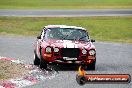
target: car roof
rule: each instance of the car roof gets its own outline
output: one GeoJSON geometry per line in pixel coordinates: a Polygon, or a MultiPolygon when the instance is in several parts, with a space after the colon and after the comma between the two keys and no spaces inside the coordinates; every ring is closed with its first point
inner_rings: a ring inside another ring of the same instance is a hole
{"type": "Polygon", "coordinates": [[[86,30],[86,29],[81,27],[73,26],[61,25],[49,25],[45,26],[46,29],[51,28],[70,28],[79,29],[86,30]]]}

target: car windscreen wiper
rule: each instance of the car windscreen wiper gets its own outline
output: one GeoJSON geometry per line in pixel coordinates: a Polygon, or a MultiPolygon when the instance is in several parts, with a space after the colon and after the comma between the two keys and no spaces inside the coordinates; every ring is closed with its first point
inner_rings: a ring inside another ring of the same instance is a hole
{"type": "Polygon", "coordinates": [[[84,38],[88,36],[84,36],[80,38],[78,39],[80,40],[84,38]]]}
{"type": "MultiPolygon", "coordinates": [[[[84,36],[80,38],[78,39],[80,40],[84,38],[88,36],[84,36]]],[[[85,40],[84,39],[84,41],[85,41],[85,40]]],[[[88,41],[89,41],[89,40],[88,39],[88,41]]]]}
{"type": "MultiPolygon", "coordinates": [[[[69,35],[65,35],[67,36],[60,38],[63,40],[65,40],[68,36],[69,38],[69,35]]],[[[75,39],[66,39],[69,40],[77,40],[75,39]]]]}
{"type": "Polygon", "coordinates": [[[65,35],[67,36],[61,38],[62,40],[66,39],[69,35],[65,35]]]}

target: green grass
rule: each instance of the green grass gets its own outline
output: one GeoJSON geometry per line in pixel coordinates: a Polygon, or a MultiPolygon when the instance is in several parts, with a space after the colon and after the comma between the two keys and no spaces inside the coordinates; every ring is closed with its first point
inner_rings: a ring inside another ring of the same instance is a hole
{"type": "Polygon", "coordinates": [[[132,16],[128,17],[0,17],[0,34],[11,34],[31,36],[37,36],[45,25],[52,24],[63,24],[70,25],[81,26],[87,29],[91,37],[99,41],[106,41],[119,42],[132,43],[132,16]]]}
{"type": "Polygon", "coordinates": [[[0,9],[100,9],[104,8],[102,9],[106,8],[108,9],[117,8],[124,8],[124,9],[128,8],[132,8],[132,0],[0,0],[0,9]]]}

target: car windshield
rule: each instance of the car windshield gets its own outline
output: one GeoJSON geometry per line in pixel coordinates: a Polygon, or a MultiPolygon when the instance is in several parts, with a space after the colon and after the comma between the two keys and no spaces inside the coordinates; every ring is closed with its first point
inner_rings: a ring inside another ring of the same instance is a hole
{"type": "Polygon", "coordinates": [[[69,28],[50,28],[46,30],[46,37],[45,35],[46,39],[56,39],[69,40],[74,40],[87,41],[89,40],[89,37],[86,31],[81,29],[69,28]]]}

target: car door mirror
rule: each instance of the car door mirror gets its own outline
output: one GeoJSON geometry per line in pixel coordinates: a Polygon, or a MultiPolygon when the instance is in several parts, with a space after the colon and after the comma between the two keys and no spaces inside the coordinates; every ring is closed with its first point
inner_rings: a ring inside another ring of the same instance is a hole
{"type": "Polygon", "coordinates": [[[41,38],[40,34],[38,37],[37,35],[37,39],[41,39],[41,38]]]}
{"type": "Polygon", "coordinates": [[[91,39],[91,42],[95,42],[95,40],[93,39],[91,39]]]}

